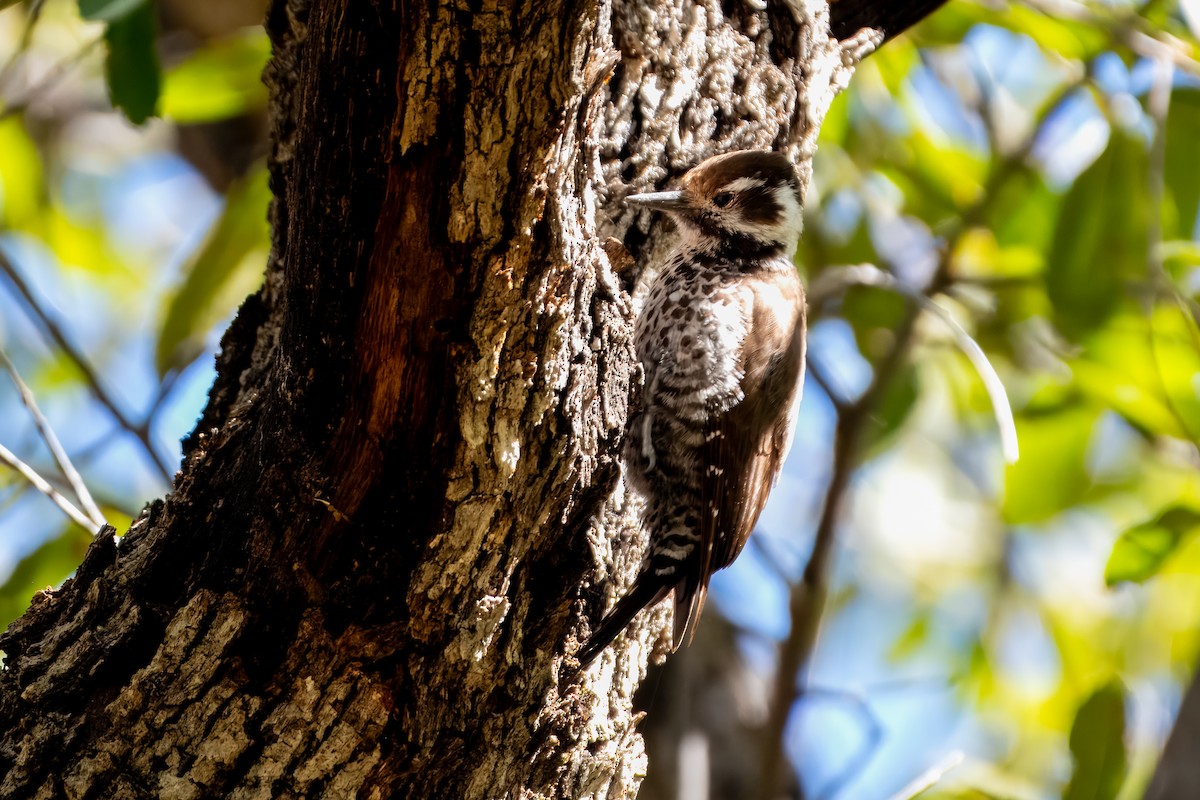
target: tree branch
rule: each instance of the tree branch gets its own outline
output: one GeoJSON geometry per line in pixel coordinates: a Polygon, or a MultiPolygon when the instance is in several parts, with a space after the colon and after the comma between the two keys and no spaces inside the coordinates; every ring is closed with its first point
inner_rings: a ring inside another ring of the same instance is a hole
{"type": "Polygon", "coordinates": [[[173,471],[152,444],[150,431],[149,418],[138,423],[131,419],[104,385],[99,375],[86,357],[67,337],[60,323],[45,310],[8,256],[0,249],[0,269],[11,282],[44,331],[80,372],[93,395],[109,412],[122,428],[134,436],[141,444],[165,481],[170,485],[173,471]]]}
{"type": "Polygon", "coordinates": [[[97,530],[106,523],[104,516],[92,497],[84,481],[39,407],[33,394],[4,350],[0,347],[0,364],[6,369],[17,389],[20,397],[32,416],[36,427],[59,467],[62,473],[97,530]]]}
{"type": "Polygon", "coordinates": [[[838,40],[845,40],[863,28],[872,28],[884,32],[884,41],[889,40],[911,27],[942,6],[946,0],[904,0],[882,3],[877,0],[839,0],[830,4],[830,31],[838,40]]]}
{"type": "Polygon", "coordinates": [[[58,506],[71,520],[92,534],[98,533],[99,527],[93,524],[91,520],[72,503],[31,467],[4,446],[0,444],[0,461],[10,467],[23,477],[35,488],[42,493],[58,506]]]}

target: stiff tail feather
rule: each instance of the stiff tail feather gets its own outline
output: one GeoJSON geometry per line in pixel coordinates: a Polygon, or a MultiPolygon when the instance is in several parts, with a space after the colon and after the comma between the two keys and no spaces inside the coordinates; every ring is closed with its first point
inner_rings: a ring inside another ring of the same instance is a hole
{"type": "Polygon", "coordinates": [[[601,621],[586,643],[576,655],[582,667],[586,667],[602,650],[610,644],[642,609],[651,606],[665,597],[673,586],[655,583],[650,575],[642,574],[631,589],[601,621]]]}
{"type": "Polygon", "coordinates": [[[707,582],[701,583],[688,579],[675,587],[672,652],[677,652],[682,645],[690,644],[706,600],[707,590],[707,582]]]}

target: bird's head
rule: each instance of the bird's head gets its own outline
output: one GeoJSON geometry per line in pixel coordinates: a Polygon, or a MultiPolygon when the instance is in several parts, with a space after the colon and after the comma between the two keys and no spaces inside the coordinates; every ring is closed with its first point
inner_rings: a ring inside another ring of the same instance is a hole
{"type": "Polygon", "coordinates": [[[800,183],[792,163],[782,154],[768,151],[739,151],[712,157],[700,163],[685,175],[678,190],[632,195],[625,199],[629,203],[666,212],[677,222],[687,245],[735,256],[792,255],[797,244],[802,226],[800,183]]]}

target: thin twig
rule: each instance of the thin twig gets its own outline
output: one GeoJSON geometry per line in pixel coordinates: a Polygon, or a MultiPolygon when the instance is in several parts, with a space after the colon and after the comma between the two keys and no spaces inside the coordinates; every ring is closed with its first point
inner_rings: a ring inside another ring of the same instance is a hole
{"type": "Polygon", "coordinates": [[[900,294],[914,301],[922,308],[931,312],[941,320],[951,332],[957,344],[977,372],[990,399],[1001,440],[1002,449],[1007,463],[1015,463],[1019,456],[1016,428],[1010,404],[1002,382],[984,352],[948,311],[918,289],[902,282],[869,263],[823,271],[821,283],[812,287],[812,295],[817,296],[835,292],[843,292],[853,284],[883,288],[900,294]]]}
{"type": "Polygon", "coordinates": [[[36,427],[78,500],[91,521],[98,527],[106,525],[106,519],[91,495],[84,481],[67,454],[46,418],[41,411],[32,392],[22,378],[4,349],[0,346],[0,361],[14,383],[21,399],[33,418],[36,427]]]}
{"type": "Polygon", "coordinates": [[[47,92],[51,91],[65,76],[72,69],[88,54],[103,41],[103,34],[86,43],[76,52],[60,61],[46,73],[44,77],[29,89],[21,99],[10,103],[5,103],[0,112],[0,121],[25,111],[31,103],[45,97],[47,92]]]}
{"type": "Polygon", "coordinates": [[[27,21],[18,45],[0,70],[0,87],[5,86],[16,65],[28,51],[31,44],[33,31],[41,17],[44,6],[44,0],[32,0],[27,15],[27,21]]]}
{"type": "Polygon", "coordinates": [[[809,376],[825,394],[836,411],[841,412],[847,407],[847,401],[844,393],[839,388],[834,386],[830,378],[825,372],[823,367],[810,357],[807,364],[807,371],[809,376]]]}
{"type": "Polygon", "coordinates": [[[835,435],[832,473],[814,539],[813,548],[801,580],[792,590],[789,606],[791,629],[780,650],[773,700],[765,731],[762,773],[761,798],[774,798],[783,763],[783,737],[790,711],[802,692],[809,657],[813,651],[828,592],[827,577],[841,508],[867,427],[866,423],[878,398],[906,360],[909,347],[915,334],[916,308],[911,308],[898,329],[893,348],[877,366],[872,382],[859,398],[839,414],[835,435]]]}
{"type": "Polygon", "coordinates": [[[947,773],[961,764],[965,757],[963,751],[953,751],[904,787],[898,792],[891,796],[890,800],[910,800],[938,783],[947,773]]]}
{"type": "Polygon", "coordinates": [[[864,696],[858,693],[843,690],[816,688],[809,689],[808,696],[809,700],[822,698],[842,705],[851,711],[864,725],[864,742],[848,756],[844,765],[818,790],[812,793],[817,800],[832,800],[857,776],[861,774],[877,753],[884,737],[884,729],[877,715],[864,696]]]}
{"type": "Polygon", "coordinates": [[[11,467],[58,506],[70,519],[93,535],[99,531],[101,526],[96,525],[81,511],[32,468],[4,446],[0,444],[0,461],[11,467]]]}
{"type": "Polygon", "coordinates": [[[1148,208],[1146,267],[1149,290],[1143,296],[1143,313],[1146,324],[1147,347],[1151,357],[1154,375],[1165,407],[1188,440],[1196,447],[1196,437],[1189,422],[1179,408],[1167,385],[1159,355],[1158,338],[1154,329],[1155,310],[1165,292],[1173,297],[1181,312],[1189,322],[1189,332],[1194,319],[1183,296],[1166,270],[1163,254],[1164,235],[1161,211],[1165,188],[1167,125],[1175,72],[1171,61],[1163,56],[1154,61],[1153,79],[1147,97],[1147,110],[1154,122],[1154,132],[1149,153],[1147,174],[1148,208]]]}
{"type": "Polygon", "coordinates": [[[0,269],[14,285],[26,305],[37,319],[44,331],[79,370],[98,402],[107,409],[117,422],[140,442],[166,482],[170,484],[172,472],[166,462],[152,445],[148,420],[136,424],[123,410],[121,406],[105,387],[97,373],[83,353],[70,342],[61,326],[40,303],[4,251],[0,248],[0,269]]]}

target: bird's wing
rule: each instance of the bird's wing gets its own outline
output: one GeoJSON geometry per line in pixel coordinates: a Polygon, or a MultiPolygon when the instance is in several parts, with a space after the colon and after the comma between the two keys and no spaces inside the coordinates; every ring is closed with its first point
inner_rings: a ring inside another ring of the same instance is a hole
{"type": "Polygon", "coordinates": [[[801,387],[805,347],[804,297],[798,280],[792,287],[772,285],[756,295],[751,322],[742,350],[744,400],[717,418],[707,434],[702,454],[704,475],[701,483],[702,517],[702,576],[728,566],[742,550],[764,506],[777,477],[790,444],[801,387]]]}
{"type": "Polygon", "coordinates": [[[700,547],[698,569],[686,573],[682,583],[675,589],[674,646],[676,650],[691,638],[705,603],[711,573],[729,565],[742,550],[774,485],[790,443],[801,387],[805,342],[803,295],[797,280],[793,311],[780,315],[782,303],[754,303],[743,358],[742,401],[715,417],[706,431],[701,453],[700,508],[700,547]]]}

